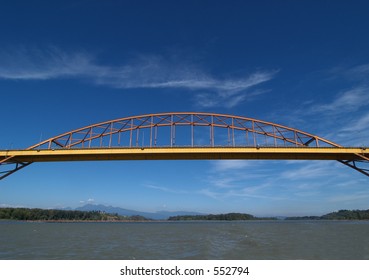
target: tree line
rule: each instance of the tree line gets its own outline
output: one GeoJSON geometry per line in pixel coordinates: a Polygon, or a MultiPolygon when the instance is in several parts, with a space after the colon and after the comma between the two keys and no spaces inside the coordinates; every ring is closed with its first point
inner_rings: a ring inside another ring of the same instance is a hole
{"type": "Polygon", "coordinates": [[[130,220],[134,221],[143,220],[148,220],[141,216],[123,216],[116,214],[112,214],[99,211],[88,211],[68,210],[46,209],[42,209],[36,208],[32,209],[28,208],[0,208],[0,219],[7,220],[11,220],[34,221],[38,220],[45,221],[71,221],[75,220],[86,221],[113,221],[130,220]]]}
{"type": "Polygon", "coordinates": [[[313,216],[293,217],[289,217],[285,219],[290,220],[369,220],[369,209],[367,210],[340,210],[336,212],[332,212],[321,216],[313,216]]]}
{"type": "Polygon", "coordinates": [[[187,215],[173,216],[168,218],[168,220],[173,221],[185,221],[200,220],[215,221],[213,220],[222,221],[247,220],[251,220],[272,219],[277,219],[275,218],[257,218],[252,215],[248,214],[238,213],[229,213],[225,214],[220,214],[200,215],[187,215]]]}
{"type": "MultiPolygon", "coordinates": [[[[369,220],[369,209],[367,210],[340,210],[336,212],[332,212],[321,216],[310,216],[292,217],[288,217],[284,220],[369,220]]],[[[169,217],[169,221],[179,221],[208,220],[208,221],[215,220],[225,220],[229,221],[234,220],[277,220],[277,218],[268,218],[270,217],[263,218],[255,217],[249,214],[235,213],[229,213],[225,214],[212,215],[214,214],[206,215],[191,215],[175,216],[169,217]]]]}
{"type": "MultiPolygon", "coordinates": [[[[53,209],[27,208],[9,208],[0,208],[0,220],[45,221],[138,221],[151,220],[141,216],[125,216],[98,211],[63,210],[53,209]]],[[[230,213],[226,214],[193,215],[172,216],[167,219],[170,221],[194,221],[198,220],[207,221],[223,221],[246,220],[275,220],[278,218],[264,218],[254,217],[253,215],[240,213],[230,213]]],[[[341,210],[320,216],[287,217],[286,220],[369,220],[369,209],[367,210],[341,210]]]]}

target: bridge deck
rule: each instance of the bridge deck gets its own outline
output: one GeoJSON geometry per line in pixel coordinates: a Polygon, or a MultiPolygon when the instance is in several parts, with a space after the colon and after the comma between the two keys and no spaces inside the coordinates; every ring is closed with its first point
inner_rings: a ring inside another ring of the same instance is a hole
{"type": "Polygon", "coordinates": [[[8,158],[10,162],[40,162],[63,161],[83,161],[106,160],[166,160],[229,159],[255,159],[278,160],[361,160],[360,156],[369,157],[369,149],[363,148],[352,148],[330,147],[326,148],[320,147],[226,147],[165,147],[157,148],[142,147],[138,148],[100,148],[78,149],[33,150],[0,150],[0,162],[8,158]]]}

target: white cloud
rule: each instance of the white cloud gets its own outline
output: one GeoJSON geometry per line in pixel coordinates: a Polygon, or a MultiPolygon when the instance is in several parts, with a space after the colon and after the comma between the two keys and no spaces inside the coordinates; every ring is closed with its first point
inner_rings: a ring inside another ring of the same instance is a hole
{"type": "Polygon", "coordinates": [[[0,78],[4,79],[19,80],[45,80],[65,77],[90,76],[102,71],[103,69],[93,64],[92,57],[85,53],[79,52],[68,54],[56,48],[51,48],[41,51],[37,49],[29,49],[19,48],[8,52],[0,51],[0,78]]]}
{"type": "Polygon", "coordinates": [[[211,161],[207,177],[204,181],[207,188],[202,189],[200,193],[214,199],[221,199],[230,197],[234,197],[247,199],[247,198],[270,199],[281,199],[281,197],[270,195],[270,188],[274,187],[271,181],[275,182],[275,176],[269,177],[270,171],[267,166],[263,164],[263,160],[260,164],[254,161],[240,160],[223,160],[221,161],[211,161]]]}
{"type": "Polygon", "coordinates": [[[369,195],[369,191],[359,191],[349,194],[341,194],[332,196],[329,200],[331,202],[338,202],[342,203],[345,202],[345,203],[349,202],[364,201],[368,201],[369,195]]]}
{"type": "Polygon", "coordinates": [[[248,167],[250,166],[251,162],[246,160],[223,160],[219,161],[213,161],[212,163],[215,172],[229,171],[247,168],[248,167]]]}
{"type": "Polygon", "coordinates": [[[207,188],[208,189],[203,189],[198,192],[198,193],[206,196],[216,200],[220,200],[225,197],[224,196],[223,193],[216,192],[207,188]]]}
{"type": "Polygon", "coordinates": [[[329,99],[324,103],[315,103],[311,102],[293,112],[295,122],[300,122],[299,127],[306,127],[305,131],[310,132],[345,146],[368,145],[369,114],[367,113],[369,105],[369,85],[363,83],[342,92],[329,99]]]}
{"type": "Polygon", "coordinates": [[[353,67],[346,72],[345,75],[349,78],[355,80],[364,81],[368,81],[369,79],[369,64],[363,64],[361,65],[360,65],[353,67]]]}
{"type": "Polygon", "coordinates": [[[170,188],[159,186],[154,185],[150,184],[145,184],[147,185],[143,185],[147,188],[148,188],[152,189],[157,190],[168,193],[181,194],[187,194],[188,192],[180,190],[170,188]]]}
{"type": "Polygon", "coordinates": [[[352,124],[348,125],[341,129],[341,131],[346,132],[353,132],[364,131],[368,131],[369,127],[369,112],[368,112],[362,116],[358,119],[352,124]]]}
{"type": "Polygon", "coordinates": [[[232,197],[243,198],[265,199],[272,200],[278,200],[285,199],[285,197],[272,195],[265,195],[260,191],[270,185],[262,185],[261,186],[253,187],[248,187],[237,189],[228,189],[224,191],[219,190],[215,191],[209,188],[200,190],[198,193],[217,200],[220,200],[232,197]]]}
{"type": "Polygon", "coordinates": [[[332,136],[337,138],[341,141],[346,142],[351,141],[348,132],[352,132],[355,130],[360,130],[360,125],[367,125],[366,115],[361,117],[362,112],[366,112],[369,105],[369,64],[364,64],[353,67],[336,67],[331,69],[318,72],[320,78],[324,81],[324,85],[333,84],[335,91],[337,84],[337,80],[340,80],[339,84],[346,82],[345,89],[338,91],[333,96],[327,95],[321,97],[326,101],[317,102],[314,100],[309,100],[303,103],[301,107],[297,109],[294,113],[301,122],[306,125],[313,125],[313,129],[317,130],[332,131],[332,136]],[[308,114],[309,118],[305,118],[308,114]],[[340,131],[340,135],[336,134],[340,131]]]}
{"type": "Polygon", "coordinates": [[[359,108],[365,106],[369,104],[369,88],[365,86],[359,86],[354,88],[353,88],[344,92],[339,95],[336,99],[329,103],[321,105],[316,105],[311,108],[312,113],[316,113],[339,114],[348,112],[355,111],[359,108]]]}
{"type": "Polygon", "coordinates": [[[321,177],[325,177],[330,173],[332,172],[333,168],[330,162],[324,161],[320,161],[309,163],[311,162],[304,161],[302,166],[300,165],[296,168],[291,167],[287,170],[281,173],[280,177],[283,179],[293,180],[310,179],[314,179],[321,177]]]}
{"type": "Polygon", "coordinates": [[[237,79],[224,79],[216,78],[205,72],[200,67],[185,61],[174,61],[158,56],[141,56],[128,62],[124,65],[118,66],[112,66],[97,64],[95,56],[85,52],[68,53],[54,47],[41,50],[20,48],[10,51],[0,50],[0,79],[17,80],[43,80],[65,78],[83,78],[96,84],[124,89],[137,88],[170,88],[185,89],[193,91],[201,91],[197,98],[198,105],[205,107],[221,106],[234,107],[248,98],[261,94],[262,91],[247,92],[249,89],[266,82],[274,78],[276,71],[258,71],[237,79]]]}
{"type": "Polygon", "coordinates": [[[196,100],[198,104],[202,107],[214,107],[218,106],[221,107],[232,108],[238,105],[247,100],[251,100],[257,96],[262,94],[268,92],[269,90],[254,89],[255,86],[259,85],[268,81],[274,78],[276,71],[272,72],[259,72],[251,74],[250,76],[243,80],[233,80],[217,81],[218,86],[213,88],[215,90],[212,92],[203,92],[197,95],[196,100]]]}
{"type": "Polygon", "coordinates": [[[265,180],[269,176],[262,170],[248,168],[246,169],[241,169],[241,166],[237,166],[233,169],[230,170],[231,166],[224,166],[220,167],[216,166],[209,170],[209,174],[205,180],[206,185],[208,185],[214,188],[221,189],[240,189],[245,187],[252,188],[249,185],[250,182],[254,182],[260,180],[265,180]]]}
{"type": "Polygon", "coordinates": [[[79,202],[80,204],[89,203],[94,203],[95,201],[95,199],[91,198],[87,199],[86,201],[84,200],[80,200],[79,202]]]}

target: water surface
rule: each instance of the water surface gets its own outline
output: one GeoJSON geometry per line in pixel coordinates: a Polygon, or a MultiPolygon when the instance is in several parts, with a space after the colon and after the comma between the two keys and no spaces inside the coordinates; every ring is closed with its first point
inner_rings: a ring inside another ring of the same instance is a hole
{"type": "Polygon", "coordinates": [[[47,223],[0,221],[0,259],[263,259],[267,260],[276,259],[369,259],[369,221],[259,221],[225,222],[149,222],[127,223],[47,223]]]}

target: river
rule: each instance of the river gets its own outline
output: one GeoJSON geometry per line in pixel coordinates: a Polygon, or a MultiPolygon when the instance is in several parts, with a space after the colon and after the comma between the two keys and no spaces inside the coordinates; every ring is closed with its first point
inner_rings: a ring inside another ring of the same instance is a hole
{"type": "Polygon", "coordinates": [[[80,222],[74,223],[17,222],[11,221],[0,221],[0,259],[36,259],[40,260],[55,259],[86,259],[90,260],[111,259],[165,260],[170,259],[230,259],[293,260],[298,259],[309,260],[330,259],[334,260],[359,259],[369,259],[369,221],[249,221],[217,222],[164,222],[86,223],[80,222]]]}

